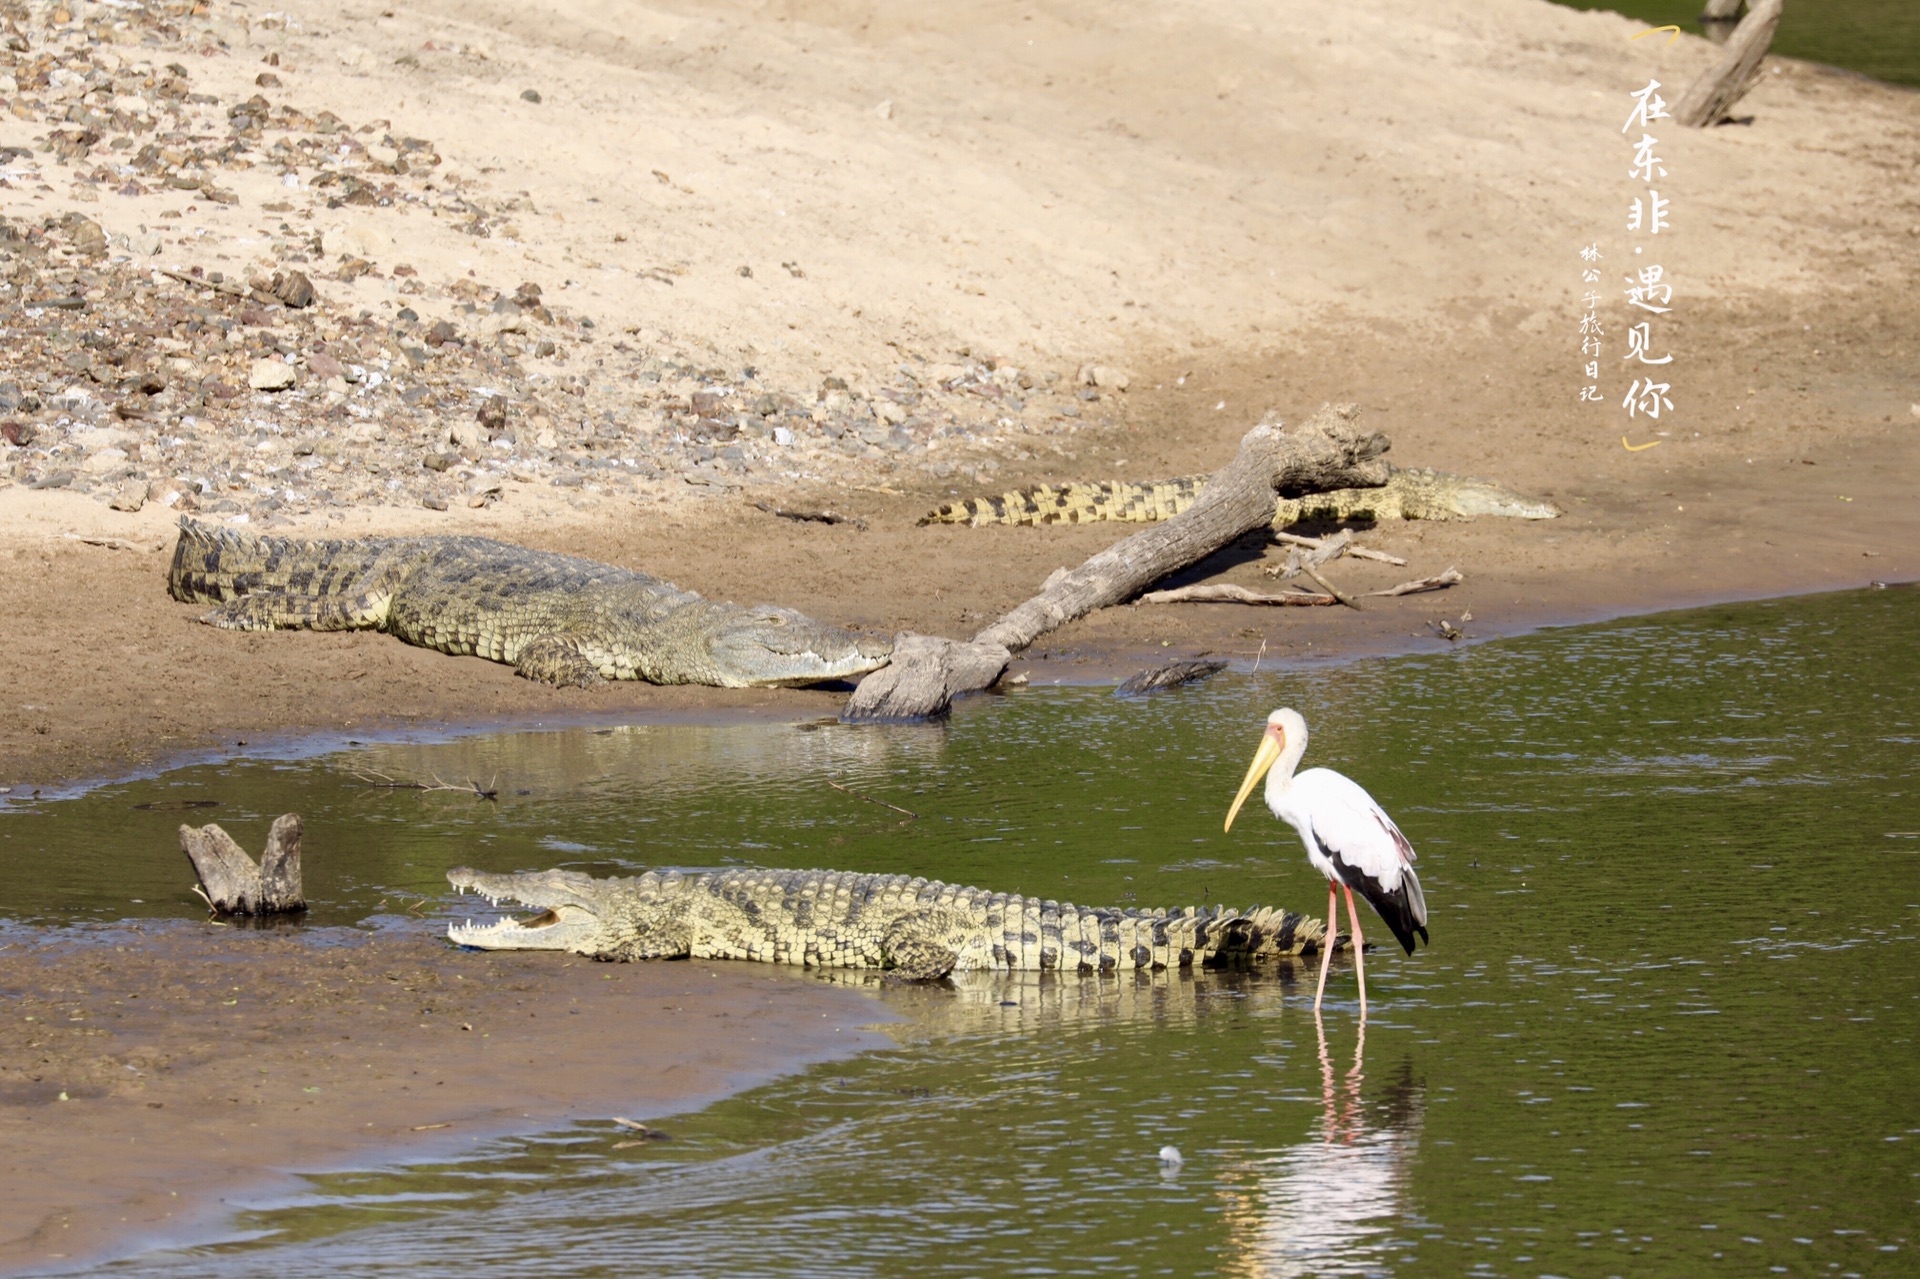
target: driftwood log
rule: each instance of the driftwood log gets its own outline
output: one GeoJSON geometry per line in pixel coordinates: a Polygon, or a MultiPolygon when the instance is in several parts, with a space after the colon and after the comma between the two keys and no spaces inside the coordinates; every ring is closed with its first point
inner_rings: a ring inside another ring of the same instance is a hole
{"type": "Polygon", "coordinates": [[[1197,583],[1177,588],[1148,592],[1139,597],[1138,603],[1145,605],[1184,603],[1235,603],[1266,606],[1336,606],[1342,602],[1334,595],[1297,590],[1276,593],[1253,591],[1233,583],[1197,583]]]}
{"type": "Polygon", "coordinates": [[[1170,573],[1205,558],[1247,533],[1270,526],[1277,496],[1386,484],[1388,468],[1382,457],[1390,446],[1386,437],[1357,429],[1355,405],[1325,407],[1301,427],[1287,432],[1277,420],[1263,420],[1243,437],[1236,457],[1212,477],[1193,506],[1172,519],[1133,534],[1072,570],[1056,570],[1037,594],[977,634],[970,643],[906,634],[897,638],[893,662],[863,679],[840,717],[849,722],[922,718],[946,712],[953,696],[989,686],[1013,654],[1054,628],[1099,609],[1123,602],[1170,573]]]}
{"type": "Polygon", "coordinates": [[[197,829],[183,824],[179,829],[181,846],[196,872],[202,894],[215,911],[222,914],[255,915],[298,912],[306,909],[301,886],[301,852],[302,822],[296,813],[286,813],[273,822],[259,866],[215,823],[197,829]]]}
{"type": "Polygon", "coordinates": [[[1708,127],[1727,119],[1734,104],[1750,90],[1759,78],[1760,68],[1782,17],[1783,0],[1756,0],[1728,38],[1721,62],[1692,82],[1672,111],[1675,121],[1685,127],[1708,127]]]}

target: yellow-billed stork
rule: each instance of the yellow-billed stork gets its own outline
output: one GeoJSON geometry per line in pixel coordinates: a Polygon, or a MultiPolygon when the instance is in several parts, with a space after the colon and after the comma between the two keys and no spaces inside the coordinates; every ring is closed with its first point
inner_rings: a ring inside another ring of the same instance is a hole
{"type": "Polygon", "coordinates": [[[1427,941],[1427,913],[1423,892],[1414,868],[1415,850],[1383,809],[1360,785],[1332,769],[1316,768],[1294,775],[1308,743],[1307,725],[1299,712],[1284,708],[1270,714],[1262,741],[1226,817],[1226,831],[1256,784],[1266,775],[1265,802],[1274,815],[1296,829],[1311,862],[1329,881],[1329,924],[1314,1007],[1319,1010],[1337,934],[1337,891],[1345,890],[1363,1019],[1366,1013],[1362,936],[1353,897],[1358,890],[1411,955],[1415,936],[1427,941]]]}

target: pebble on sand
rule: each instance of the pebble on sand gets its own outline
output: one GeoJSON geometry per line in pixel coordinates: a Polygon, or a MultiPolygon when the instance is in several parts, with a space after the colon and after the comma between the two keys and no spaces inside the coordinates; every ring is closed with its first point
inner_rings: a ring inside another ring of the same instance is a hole
{"type": "Polygon", "coordinates": [[[281,360],[268,358],[252,361],[249,372],[249,386],[256,391],[275,392],[290,389],[296,384],[296,373],[294,367],[281,360]]]}

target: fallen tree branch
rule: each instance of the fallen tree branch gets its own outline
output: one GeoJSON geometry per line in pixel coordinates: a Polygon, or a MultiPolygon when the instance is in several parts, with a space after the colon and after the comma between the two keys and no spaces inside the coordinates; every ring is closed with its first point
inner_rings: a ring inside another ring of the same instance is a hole
{"type": "Polygon", "coordinates": [[[1150,592],[1140,597],[1137,604],[1148,605],[1194,602],[1213,602],[1284,606],[1334,606],[1340,602],[1335,596],[1297,589],[1278,593],[1261,593],[1231,583],[1203,583],[1172,589],[1150,592]]]}
{"type": "Polygon", "coordinates": [[[1052,574],[1040,592],[976,635],[969,646],[930,637],[900,636],[891,663],[863,679],[841,716],[848,721],[926,717],[944,712],[953,695],[986,687],[997,677],[1009,655],[1062,624],[1132,597],[1170,573],[1206,557],[1249,532],[1270,526],[1278,494],[1384,485],[1390,470],[1381,458],[1390,445],[1384,436],[1355,428],[1355,405],[1325,407],[1302,427],[1287,433],[1276,419],[1263,421],[1247,432],[1234,459],[1212,477],[1192,506],[1172,519],[1137,532],[1073,569],[1052,574]],[[924,645],[903,652],[903,641],[922,640],[924,645]]]}
{"type": "Polygon", "coordinates": [[[1464,580],[1463,575],[1456,567],[1451,567],[1440,574],[1403,583],[1391,588],[1365,593],[1370,596],[1400,596],[1444,589],[1464,580]]]}

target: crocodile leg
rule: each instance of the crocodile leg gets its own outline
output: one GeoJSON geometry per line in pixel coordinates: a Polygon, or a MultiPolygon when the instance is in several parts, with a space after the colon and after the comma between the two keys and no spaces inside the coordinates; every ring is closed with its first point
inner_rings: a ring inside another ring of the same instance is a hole
{"type": "Polygon", "coordinates": [[[263,589],[220,604],[200,619],[219,628],[241,630],[306,629],[321,631],[380,629],[386,624],[392,591],[374,591],[345,596],[328,596],[263,589]]]}
{"type": "Polygon", "coordinates": [[[950,935],[954,921],[949,912],[928,908],[903,915],[894,921],[882,941],[882,951],[891,965],[891,973],[896,977],[908,980],[937,980],[950,975],[959,958],[950,935]]]}
{"type": "Polygon", "coordinates": [[[516,673],[526,678],[559,686],[589,687],[601,683],[603,679],[597,666],[585,656],[575,642],[559,635],[544,635],[520,647],[515,664],[516,673]]]}

